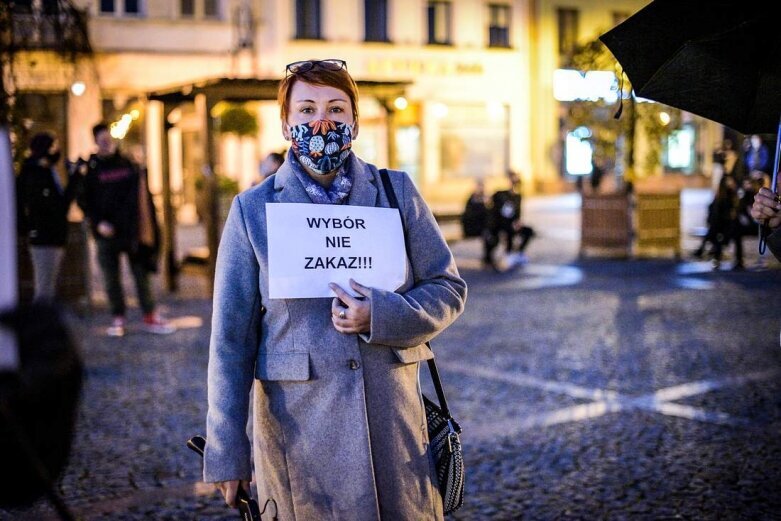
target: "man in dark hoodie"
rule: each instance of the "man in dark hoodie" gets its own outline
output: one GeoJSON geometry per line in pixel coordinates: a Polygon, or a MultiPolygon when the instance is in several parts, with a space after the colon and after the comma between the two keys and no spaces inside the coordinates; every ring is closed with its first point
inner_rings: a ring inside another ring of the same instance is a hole
{"type": "Polygon", "coordinates": [[[101,123],[93,127],[93,134],[98,151],[89,158],[81,201],[81,205],[88,219],[96,241],[99,263],[101,267],[113,317],[112,322],[107,331],[108,336],[124,336],[126,329],[126,307],[120,271],[120,254],[126,253],[135,282],[138,297],[143,313],[143,329],[151,333],[162,334],[173,333],[174,327],[156,312],[149,279],[149,273],[156,270],[156,261],[159,242],[159,235],[153,202],[148,187],[145,173],[129,159],[120,154],[106,124],[101,123]]]}

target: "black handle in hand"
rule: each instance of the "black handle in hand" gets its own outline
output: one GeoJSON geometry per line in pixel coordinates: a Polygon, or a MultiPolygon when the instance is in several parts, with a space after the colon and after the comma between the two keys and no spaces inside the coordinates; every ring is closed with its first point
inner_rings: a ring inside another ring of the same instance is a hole
{"type": "MultiPolygon", "coordinates": [[[[236,498],[236,504],[243,521],[262,521],[258,505],[247,493],[239,483],[236,498]]],[[[204,456],[206,441],[204,437],[200,436],[194,436],[187,441],[187,447],[197,453],[202,457],[204,456]]]]}

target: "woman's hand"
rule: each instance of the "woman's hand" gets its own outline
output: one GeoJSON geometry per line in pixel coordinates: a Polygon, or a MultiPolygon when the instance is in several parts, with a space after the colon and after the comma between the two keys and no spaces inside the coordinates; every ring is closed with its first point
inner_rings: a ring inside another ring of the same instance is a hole
{"type": "Polygon", "coordinates": [[[230,481],[217,482],[216,485],[222,494],[228,506],[236,509],[236,501],[239,485],[250,495],[249,482],[245,480],[232,480],[230,481]]]}
{"type": "Polygon", "coordinates": [[[371,324],[371,303],[369,299],[370,289],[365,287],[350,279],[350,285],[353,290],[358,293],[362,297],[353,297],[338,285],[334,283],[329,284],[330,289],[338,296],[333,299],[331,308],[332,322],[336,330],[342,333],[348,334],[369,333],[371,324]]]}
{"type": "Polygon", "coordinates": [[[772,191],[766,188],[762,188],[754,197],[754,202],[751,208],[751,217],[761,223],[767,221],[767,225],[772,229],[778,228],[781,224],[781,204],[772,191]]]}

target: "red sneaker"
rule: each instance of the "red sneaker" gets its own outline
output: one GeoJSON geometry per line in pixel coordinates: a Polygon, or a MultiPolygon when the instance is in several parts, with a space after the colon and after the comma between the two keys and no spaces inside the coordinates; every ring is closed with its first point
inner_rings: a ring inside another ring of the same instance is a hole
{"type": "Polygon", "coordinates": [[[155,312],[144,315],[143,324],[143,330],[150,333],[164,335],[173,333],[177,330],[171,323],[163,318],[155,312]]]}

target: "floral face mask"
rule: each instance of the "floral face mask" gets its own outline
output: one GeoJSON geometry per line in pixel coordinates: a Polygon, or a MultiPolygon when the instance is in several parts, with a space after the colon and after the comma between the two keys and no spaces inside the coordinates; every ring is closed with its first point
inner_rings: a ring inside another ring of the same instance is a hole
{"type": "Polygon", "coordinates": [[[291,138],[293,151],[301,164],[319,175],[325,175],[340,167],[344,163],[350,152],[352,140],[353,125],[335,122],[327,119],[323,119],[301,124],[288,126],[291,138]]]}

